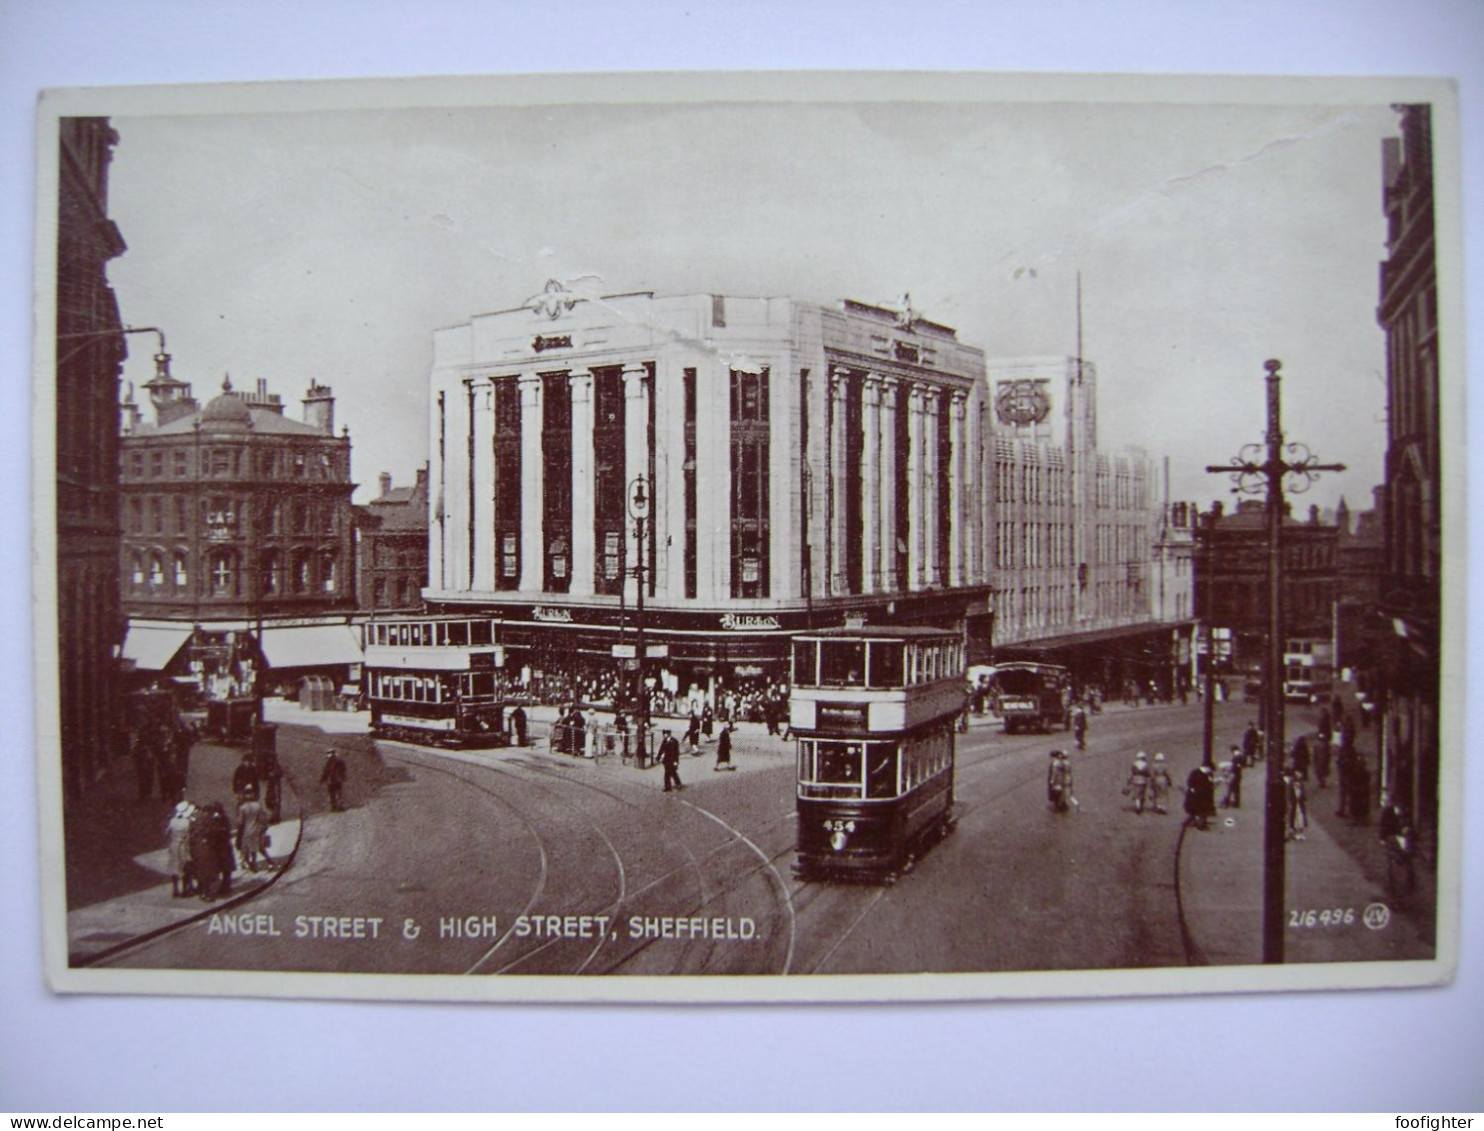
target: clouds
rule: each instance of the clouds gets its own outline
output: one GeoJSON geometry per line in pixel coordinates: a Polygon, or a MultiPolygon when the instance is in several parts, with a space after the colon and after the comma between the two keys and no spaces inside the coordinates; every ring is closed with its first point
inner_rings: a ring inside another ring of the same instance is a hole
{"type": "MultiPolygon", "coordinates": [[[[266,379],[290,400],[313,378],[333,384],[354,440],[358,481],[388,469],[402,482],[426,456],[426,385],[433,329],[522,302],[549,278],[589,277],[595,290],[760,294],[886,301],[909,290],[921,311],[996,356],[1076,350],[1075,277],[1083,272],[1086,354],[1099,364],[1104,445],[1132,442],[1171,457],[1178,494],[1213,494],[1201,468],[1261,433],[1261,360],[1285,358],[1287,419],[1322,454],[1357,469],[1325,486],[1357,498],[1380,478],[1381,338],[1373,317],[1382,241],[1378,138],[1393,131],[1388,108],[879,102],[588,106],[583,105],[115,119],[120,135],[111,188],[112,210],[131,248],[111,269],[126,321],[165,327],[180,376],[212,389],[223,371],[266,379]]],[[[128,375],[137,382],[149,359],[133,358],[128,375]]]]}

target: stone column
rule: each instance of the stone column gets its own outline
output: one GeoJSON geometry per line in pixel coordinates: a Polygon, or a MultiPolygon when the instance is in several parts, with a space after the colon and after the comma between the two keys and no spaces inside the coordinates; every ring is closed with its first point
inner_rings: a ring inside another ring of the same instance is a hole
{"type": "Polygon", "coordinates": [[[879,459],[881,452],[880,424],[881,382],[877,374],[866,374],[863,390],[862,507],[862,589],[866,594],[882,591],[880,534],[881,530],[880,483],[881,466],[879,459]]]}
{"type": "Polygon", "coordinates": [[[896,446],[897,428],[897,379],[882,375],[879,379],[879,407],[880,456],[878,463],[878,532],[876,569],[880,580],[880,592],[891,592],[897,590],[896,547],[898,535],[896,520],[896,499],[898,454],[896,446]]]}
{"type": "Polygon", "coordinates": [[[590,596],[594,591],[594,523],[593,374],[587,370],[578,370],[568,374],[571,393],[572,515],[571,567],[569,593],[574,596],[590,596]]]}
{"type": "Polygon", "coordinates": [[[518,378],[521,416],[521,479],[522,489],[520,567],[520,591],[528,593],[542,592],[544,581],[544,492],[542,438],[543,424],[541,388],[542,378],[537,374],[523,374],[518,378]]]}
{"type": "MultiPolygon", "coordinates": [[[[628,525],[627,543],[630,550],[630,564],[637,564],[641,547],[634,545],[634,520],[628,517],[628,504],[635,478],[648,475],[649,371],[643,364],[629,363],[624,366],[622,373],[625,391],[625,460],[624,483],[625,520],[628,525]]],[[[629,577],[624,583],[626,600],[631,604],[637,600],[637,580],[629,577]]],[[[642,549],[645,571],[653,570],[654,565],[649,556],[649,548],[647,544],[642,549]]],[[[653,513],[645,524],[646,544],[653,513]]],[[[649,482],[647,489],[652,496],[655,485],[649,482]]]]}
{"type": "Polygon", "coordinates": [[[924,393],[924,414],[923,418],[924,444],[924,553],[926,583],[930,588],[944,584],[945,563],[940,560],[940,534],[945,500],[941,498],[939,471],[942,455],[939,444],[940,394],[936,387],[928,386],[924,393]]]}
{"type": "Polygon", "coordinates": [[[830,434],[829,438],[830,466],[829,486],[830,496],[830,594],[835,595],[848,593],[848,572],[846,566],[846,546],[850,533],[846,527],[846,415],[848,370],[841,367],[831,369],[830,395],[830,434]]]}
{"type": "Polygon", "coordinates": [[[952,395],[950,407],[951,418],[950,425],[951,448],[949,472],[949,513],[951,517],[948,575],[947,583],[955,588],[966,584],[966,554],[970,523],[969,509],[965,501],[973,498],[969,473],[968,444],[966,422],[966,394],[956,390],[952,395]]]}
{"type": "Polygon", "coordinates": [[[908,543],[908,570],[907,587],[912,590],[921,590],[927,584],[925,526],[925,457],[924,442],[925,385],[915,384],[911,387],[909,402],[908,505],[909,536],[908,543]]]}

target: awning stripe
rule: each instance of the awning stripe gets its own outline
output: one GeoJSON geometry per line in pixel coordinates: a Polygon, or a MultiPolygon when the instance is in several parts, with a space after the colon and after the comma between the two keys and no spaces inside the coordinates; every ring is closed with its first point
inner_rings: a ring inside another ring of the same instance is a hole
{"type": "Polygon", "coordinates": [[[123,658],[134,662],[139,670],[163,671],[192,634],[192,626],[171,627],[129,626],[122,651],[123,658]]]}

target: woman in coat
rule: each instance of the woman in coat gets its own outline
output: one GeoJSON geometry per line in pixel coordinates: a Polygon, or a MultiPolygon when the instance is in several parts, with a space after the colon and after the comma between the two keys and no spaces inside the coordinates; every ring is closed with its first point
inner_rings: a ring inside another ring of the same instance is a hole
{"type": "Polygon", "coordinates": [[[168,856],[171,873],[173,897],[180,898],[192,894],[195,888],[194,871],[191,853],[191,836],[193,819],[198,814],[195,808],[189,801],[181,801],[174,809],[167,825],[168,847],[168,856]]]}

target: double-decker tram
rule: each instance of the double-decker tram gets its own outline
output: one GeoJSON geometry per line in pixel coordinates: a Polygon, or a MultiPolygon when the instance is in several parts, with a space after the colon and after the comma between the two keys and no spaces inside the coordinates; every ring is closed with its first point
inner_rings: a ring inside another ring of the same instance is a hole
{"type": "Polygon", "coordinates": [[[504,650],[497,642],[494,620],[448,617],[378,619],[366,624],[365,686],[371,714],[372,735],[426,745],[467,747],[504,745],[509,742],[504,723],[503,673],[504,650]]]}
{"type": "Polygon", "coordinates": [[[792,681],[789,722],[797,744],[797,856],[794,871],[801,879],[834,878],[879,879],[889,883],[913,868],[920,854],[954,828],[955,726],[965,704],[965,647],[960,633],[931,627],[838,628],[802,634],[792,640],[792,681]]]}

